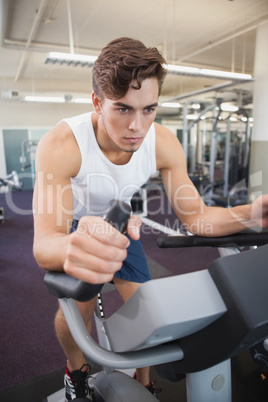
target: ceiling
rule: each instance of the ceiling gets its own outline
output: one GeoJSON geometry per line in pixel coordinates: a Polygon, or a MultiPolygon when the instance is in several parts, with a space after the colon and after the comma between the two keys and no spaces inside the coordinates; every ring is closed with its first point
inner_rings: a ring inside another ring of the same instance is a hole
{"type": "MultiPolygon", "coordinates": [[[[1,9],[0,36],[1,41],[0,54],[0,88],[2,96],[10,91],[18,91],[19,95],[39,93],[67,94],[83,96],[88,96],[91,91],[91,68],[73,67],[44,64],[45,55],[50,51],[71,52],[73,47],[75,53],[97,55],[103,46],[116,37],[127,36],[141,40],[148,46],[156,46],[162,52],[168,63],[189,66],[253,74],[256,31],[257,27],[268,20],[268,0],[138,0],[132,1],[120,0],[0,0],[1,9]]],[[[217,89],[219,85],[226,85],[226,81],[217,79],[190,77],[169,74],[163,87],[162,97],[166,99],[179,99],[183,101],[190,97],[191,92],[196,93],[190,98],[203,99],[209,102],[216,98],[222,98],[226,100],[234,100],[242,96],[244,104],[252,102],[252,83],[240,84],[229,86],[224,89],[217,89]]]]}

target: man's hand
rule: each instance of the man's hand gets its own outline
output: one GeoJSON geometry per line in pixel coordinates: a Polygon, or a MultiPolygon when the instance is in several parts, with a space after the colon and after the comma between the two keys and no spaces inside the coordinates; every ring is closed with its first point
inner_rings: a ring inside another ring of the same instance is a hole
{"type": "MultiPolygon", "coordinates": [[[[80,219],[77,230],[69,235],[69,241],[67,249],[65,262],[63,268],[66,273],[83,281],[94,284],[110,282],[113,279],[114,273],[120,269],[124,260],[127,256],[127,248],[130,244],[129,239],[102,218],[90,216],[86,216],[80,219]]],[[[139,239],[139,228],[136,218],[131,218],[127,230],[130,236],[134,239],[139,239]]]]}
{"type": "Polygon", "coordinates": [[[256,227],[258,225],[264,229],[268,229],[268,194],[260,196],[252,203],[251,216],[252,221],[256,223],[256,227]]]}
{"type": "Polygon", "coordinates": [[[140,230],[142,223],[142,222],[139,216],[135,215],[131,215],[128,221],[127,230],[128,235],[134,240],[139,240],[140,236],[140,230]]]}

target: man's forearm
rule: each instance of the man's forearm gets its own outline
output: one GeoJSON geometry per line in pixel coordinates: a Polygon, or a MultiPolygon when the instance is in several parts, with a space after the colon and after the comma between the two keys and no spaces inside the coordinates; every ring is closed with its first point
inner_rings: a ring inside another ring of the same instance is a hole
{"type": "Polygon", "coordinates": [[[55,234],[44,234],[40,236],[34,240],[33,250],[34,256],[39,266],[44,269],[49,270],[62,271],[64,262],[66,258],[67,240],[69,235],[59,233],[55,234]]]}
{"type": "Polygon", "coordinates": [[[232,208],[210,207],[206,207],[202,213],[195,217],[195,219],[188,220],[184,224],[187,230],[192,233],[196,235],[210,237],[223,236],[243,231],[249,228],[252,228],[257,226],[251,216],[251,205],[244,205],[242,206],[237,206],[232,208]]]}

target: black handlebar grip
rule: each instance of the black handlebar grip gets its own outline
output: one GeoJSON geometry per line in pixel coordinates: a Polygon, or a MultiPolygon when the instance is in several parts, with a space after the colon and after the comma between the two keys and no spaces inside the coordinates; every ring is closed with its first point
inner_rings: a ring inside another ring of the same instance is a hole
{"type": "Polygon", "coordinates": [[[159,236],[157,239],[157,243],[158,247],[163,248],[204,247],[222,247],[220,248],[229,247],[237,247],[256,246],[260,246],[264,245],[268,243],[268,231],[265,230],[260,232],[242,232],[230,235],[219,237],[211,237],[189,236],[159,236]]]}
{"type": "MultiPolygon", "coordinates": [[[[98,294],[103,286],[103,284],[99,284],[95,285],[88,283],[82,281],[70,276],[63,272],[48,272],[45,276],[44,281],[50,293],[59,298],[72,298],[78,301],[83,302],[90,300],[98,294]]],[[[110,204],[110,208],[105,218],[106,221],[116,228],[122,233],[126,230],[128,220],[131,213],[131,207],[123,201],[113,200],[110,204]]]]}
{"type": "Polygon", "coordinates": [[[110,207],[109,211],[108,212],[105,217],[105,220],[120,231],[122,233],[126,230],[128,221],[129,218],[131,213],[131,209],[130,205],[122,201],[116,200],[114,200],[109,203],[110,207]]]}

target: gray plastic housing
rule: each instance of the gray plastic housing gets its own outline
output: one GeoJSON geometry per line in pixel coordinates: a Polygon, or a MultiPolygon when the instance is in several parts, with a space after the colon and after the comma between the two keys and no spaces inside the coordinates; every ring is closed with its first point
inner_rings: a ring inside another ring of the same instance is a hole
{"type": "Polygon", "coordinates": [[[215,284],[207,270],[182,275],[157,279],[142,284],[132,297],[115,313],[104,321],[104,326],[109,338],[113,352],[122,352],[142,349],[154,346],[187,336],[204,328],[216,320],[227,311],[226,307],[215,284]]]}

